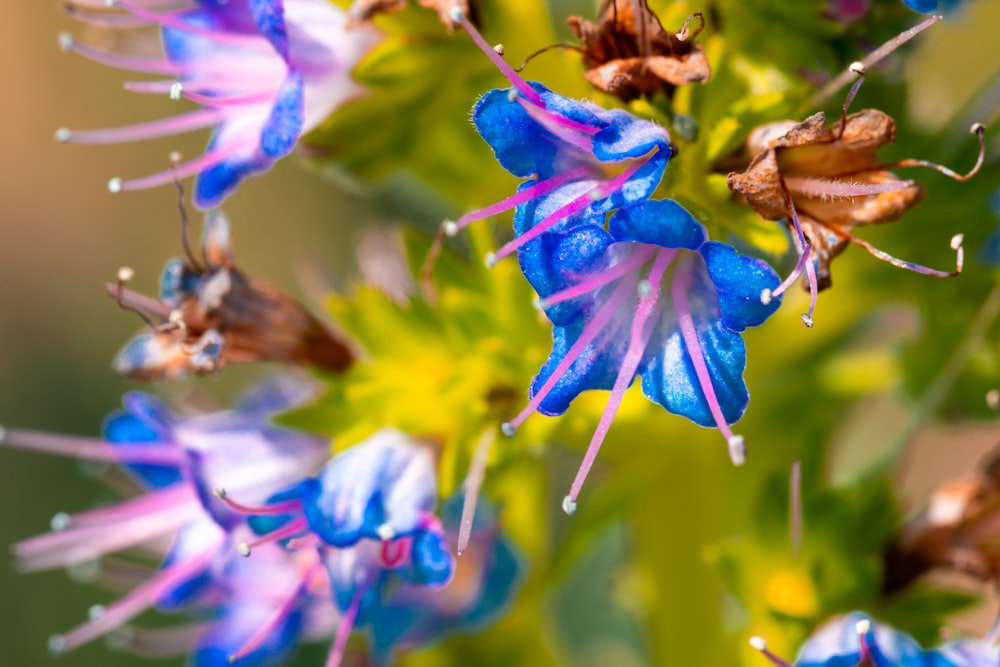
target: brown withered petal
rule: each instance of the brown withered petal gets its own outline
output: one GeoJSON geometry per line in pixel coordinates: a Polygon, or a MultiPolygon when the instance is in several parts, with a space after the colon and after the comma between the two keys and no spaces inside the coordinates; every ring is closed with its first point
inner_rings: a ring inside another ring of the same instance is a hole
{"type": "Polygon", "coordinates": [[[594,86],[628,101],[643,96],[650,96],[660,91],[670,94],[674,87],[707,81],[710,76],[710,68],[701,46],[693,43],[689,35],[684,39],[664,29],[655,14],[640,0],[623,1],[605,0],[600,10],[597,24],[578,16],[567,17],[567,25],[579,40],[586,70],[584,78],[594,86]]]}
{"type": "Polygon", "coordinates": [[[933,491],[925,508],[907,524],[884,553],[885,573],[884,590],[889,593],[898,591],[918,577],[935,568],[953,570],[983,581],[995,581],[1000,575],[1000,452],[998,447],[987,456],[975,473],[967,478],[947,481],[933,491]]]}
{"type": "MultiPolygon", "coordinates": [[[[400,11],[405,8],[407,0],[354,0],[349,10],[349,22],[348,27],[353,27],[370,22],[375,15],[393,13],[400,11]]],[[[472,16],[469,0],[417,0],[420,6],[437,12],[441,21],[450,31],[454,31],[459,25],[451,19],[451,11],[453,7],[458,7],[467,16],[472,16]]]]}
{"type": "Polygon", "coordinates": [[[828,125],[825,114],[817,113],[800,123],[784,121],[757,128],[748,139],[748,147],[754,156],[745,172],[728,174],[727,181],[730,190],[742,196],[758,215],[767,220],[785,220],[791,228],[789,197],[797,210],[804,234],[817,255],[819,290],[831,286],[830,262],[848,246],[852,227],[897,220],[904,212],[923,200],[923,191],[918,185],[898,178],[886,169],[875,153],[881,147],[894,141],[896,124],[889,116],[879,110],[867,109],[847,116],[846,121],[828,125]],[[867,194],[857,194],[869,185],[874,190],[867,194]],[[881,184],[889,187],[883,191],[876,191],[881,184]]]}
{"type": "Polygon", "coordinates": [[[175,277],[175,293],[161,301],[125,289],[122,282],[107,285],[108,293],[124,307],[134,310],[162,323],[138,334],[121,350],[114,363],[115,370],[123,374],[148,380],[175,379],[190,374],[218,373],[228,363],[274,361],[311,366],[334,372],[345,372],[353,363],[353,353],[347,344],[336,337],[299,302],[270,283],[249,276],[234,266],[229,224],[219,212],[212,212],[206,218],[201,263],[191,257],[182,263],[178,259],[168,264],[167,276],[175,277]]]}

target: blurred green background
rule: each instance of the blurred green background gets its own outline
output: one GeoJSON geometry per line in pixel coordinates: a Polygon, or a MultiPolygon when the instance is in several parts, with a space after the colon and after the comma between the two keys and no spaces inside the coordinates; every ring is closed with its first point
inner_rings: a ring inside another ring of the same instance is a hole
{"type": "MultiPolygon", "coordinates": [[[[121,311],[104,295],[103,284],[125,263],[137,271],[136,287],[152,292],[164,260],[179,253],[179,219],[172,187],[111,196],[104,187],[109,176],[135,177],[163,169],[172,149],[191,157],[202,151],[204,135],[132,145],[93,147],[56,144],[51,135],[58,126],[85,129],[121,125],[178,112],[181,107],[162,98],[125,93],[120,86],[126,76],[59,51],[55,36],[62,30],[97,39],[61,15],[54,1],[7,2],[8,17],[0,27],[0,59],[6,87],[0,126],[0,214],[2,255],[0,284],[0,424],[94,436],[105,414],[117,406],[122,391],[140,386],[113,376],[108,367],[113,354],[142,323],[136,316],[121,311]]],[[[295,269],[296,260],[319,261],[341,277],[348,271],[356,231],[374,217],[364,195],[345,192],[288,158],[265,177],[248,180],[225,208],[233,222],[239,263],[245,269],[307,299],[295,269]]],[[[89,605],[111,599],[92,587],[75,585],[61,572],[17,576],[5,549],[0,557],[0,665],[19,667],[56,664],[67,666],[145,664],[142,659],[112,653],[99,641],[59,658],[47,655],[46,638],[84,621],[89,605]]],[[[993,34],[1000,21],[1000,0],[978,0],[964,13],[920,37],[919,53],[909,63],[915,113],[932,125],[946,117],[949,109],[998,70],[1000,43],[993,34]],[[994,64],[970,67],[969,62],[994,64]]],[[[17,452],[4,452],[0,460],[0,545],[46,531],[53,513],[86,509],[110,492],[82,474],[75,462],[17,452]]],[[[935,480],[964,471],[1000,434],[993,424],[952,432],[927,431],[916,445],[920,462],[907,479],[906,492],[916,498],[935,480]],[[933,456],[942,437],[956,444],[946,455],[933,456]]],[[[228,369],[224,376],[162,389],[182,397],[193,388],[225,396],[262,369],[228,369]]],[[[982,177],[998,179],[995,169],[982,177]]]]}

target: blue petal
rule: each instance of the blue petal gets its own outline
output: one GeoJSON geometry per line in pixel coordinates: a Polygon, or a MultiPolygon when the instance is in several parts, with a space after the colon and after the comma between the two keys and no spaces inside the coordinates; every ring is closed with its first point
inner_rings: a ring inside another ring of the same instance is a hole
{"type": "MultiPolygon", "coordinates": [[[[212,623],[199,639],[198,645],[189,662],[190,667],[229,667],[233,664],[228,658],[241,648],[262,627],[266,624],[275,611],[273,605],[236,598],[222,612],[221,618],[212,623]]],[[[237,663],[240,667],[270,667],[286,663],[297,647],[302,627],[303,614],[297,610],[287,616],[273,628],[257,648],[237,663]]]]}
{"type": "Polygon", "coordinates": [[[182,301],[197,290],[198,276],[187,269],[185,262],[178,258],[173,258],[167,262],[161,275],[159,285],[159,299],[174,308],[179,307],[182,301]]]}
{"type": "Polygon", "coordinates": [[[996,667],[1000,662],[1000,648],[988,644],[983,641],[961,640],[956,642],[952,642],[924,654],[924,667],[996,667]]]}
{"type": "Polygon", "coordinates": [[[283,0],[249,0],[249,5],[253,19],[259,31],[272,45],[279,54],[287,61],[289,53],[288,44],[288,34],[285,21],[283,0]]]}
{"type": "MultiPolygon", "coordinates": [[[[194,202],[197,207],[204,210],[216,207],[230,194],[234,191],[239,183],[248,176],[268,170],[274,161],[261,153],[255,153],[249,156],[231,158],[200,173],[197,178],[194,195],[194,202]]],[[[214,139],[210,143],[207,150],[211,151],[214,147],[214,139]]]]}
{"type": "Polygon", "coordinates": [[[338,547],[353,546],[360,538],[380,539],[379,527],[386,523],[397,536],[412,535],[419,529],[426,514],[432,510],[436,501],[436,480],[433,465],[427,452],[398,433],[391,431],[382,431],[366,441],[344,452],[328,463],[318,475],[315,484],[305,484],[300,488],[305,516],[311,529],[326,543],[338,547]]]}
{"type": "MultiPolygon", "coordinates": [[[[575,398],[583,391],[593,389],[612,389],[628,345],[630,324],[613,318],[609,325],[585,349],[558,381],[539,406],[538,411],[547,415],[559,415],[564,413],[575,398]]],[[[579,337],[585,325],[582,318],[566,327],[553,327],[553,348],[548,359],[532,382],[529,395],[534,396],[542,387],[579,337]]]]}
{"type": "Polygon", "coordinates": [[[411,559],[410,568],[406,568],[404,574],[412,583],[425,586],[441,586],[450,580],[454,569],[455,562],[448,548],[447,541],[444,535],[432,530],[420,530],[413,537],[411,547],[411,559]]]}
{"type": "Polygon", "coordinates": [[[696,250],[708,240],[707,230],[688,211],[674,201],[668,199],[642,201],[617,210],[609,219],[609,232],[616,241],[634,241],[666,248],[682,248],[696,250]]]}
{"type": "Polygon", "coordinates": [[[904,4],[915,11],[923,13],[929,13],[935,11],[938,5],[938,0],[903,0],[904,4]]]}
{"type": "Polygon", "coordinates": [[[624,159],[641,157],[655,148],[659,148],[663,162],[661,169],[665,166],[670,156],[670,139],[666,130],[653,122],[640,118],[620,109],[613,109],[600,114],[601,120],[607,126],[594,136],[594,153],[602,161],[609,162],[620,161],[624,159]]]}
{"type": "MultiPolygon", "coordinates": [[[[871,620],[866,615],[854,612],[824,626],[803,645],[795,662],[795,667],[855,667],[860,659],[860,645],[856,627],[860,620],[871,620]]],[[[925,667],[920,648],[912,638],[889,627],[874,623],[864,638],[871,650],[874,667],[925,667]]]]}
{"type": "MultiPolygon", "coordinates": [[[[201,517],[182,526],[174,539],[168,554],[158,569],[162,570],[196,557],[214,543],[221,544],[225,533],[208,517],[201,517]]],[[[210,566],[206,565],[179,581],[174,582],[169,589],[160,592],[156,599],[156,607],[162,611],[172,611],[195,602],[203,592],[207,591],[214,582],[210,566]]]]}
{"type": "Polygon", "coordinates": [[[362,595],[354,625],[358,627],[366,624],[374,611],[381,607],[382,589],[389,578],[379,559],[382,543],[370,540],[362,540],[354,546],[340,549],[324,549],[323,553],[334,603],[341,613],[345,613],[357,595],[362,595]]]}
{"type": "Polygon", "coordinates": [[[773,291],[780,283],[779,277],[767,263],[760,259],[738,253],[733,247],[717,242],[708,242],[700,250],[705,261],[710,279],[714,283],[723,326],[735,332],[741,332],[747,327],[760,325],[774,313],[780,305],[780,298],[774,298],[767,306],[761,302],[760,295],[765,288],[773,291]]]}
{"type": "Polygon", "coordinates": [[[280,158],[290,152],[298,140],[304,124],[304,82],[302,76],[294,71],[289,71],[276,93],[270,115],[261,132],[260,143],[261,149],[266,156],[272,159],[280,158]]]}
{"type": "MultiPolygon", "coordinates": [[[[143,444],[172,445],[172,429],[176,421],[164,405],[153,396],[139,392],[131,392],[122,397],[126,410],[111,413],[102,426],[103,438],[112,445],[119,444],[135,446],[143,444]]],[[[143,488],[150,490],[165,488],[182,480],[182,473],[176,466],[140,464],[129,464],[123,466],[143,488]]]]}
{"type": "MultiPolygon", "coordinates": [[[[741,336],[725,327],[720,320],[716,291],[699,257],[689,255],[678,260],[687,263],[694,279],[686,295],[703,356],[726,423],[733,423],[741,417],[749,401],[748,391],[742,377],[746,362],[745,347],[741,336]]],[[[640,368],[643,390],[646,396],[672,413],[684,416],[703,426],[711,427],[716,425],[693,364],[691,355],[681,336],[675,312],[664,303],[659,320],[653,332],[640,368]]],[[[670,286],[665,285],[663,298],[667,302],[670,286]]],[[[678,266],[677,271],[685,270],[685,266],[678,266]]]]}

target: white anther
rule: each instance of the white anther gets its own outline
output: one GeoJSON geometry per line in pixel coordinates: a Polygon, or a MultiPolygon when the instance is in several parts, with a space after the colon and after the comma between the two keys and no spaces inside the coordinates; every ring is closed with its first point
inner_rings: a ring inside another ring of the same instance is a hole
{"type": "Polygon", "coordinates": [[[954,250],[959,250],[962,246],[964,239],[964,234],[960,233],[953,236],[950,241],[950,247],[954,250]]]}
{"type": "Polygon", "coordinates": [[[463,22],[465,19],[464,13],[460,7],[456,5],[453,5],[449,12],[450,17],[454,22],[459,23],[463,22]]]}
{"type": "Polygon", "coordinates": [[[577,506],[576,502],[568,495],[563,498],[562,504],[562,509],[567,515],[571,515],[575,513],[577,506]]]}
{"type": "Polygon", "coordinates": [[[172,100],[179,100],[182,98],[184,91],[184,87],[181,81],[177,81],[172,83],[169,91],[169,98],[172,100]]]}
{"type": "Polygon", "coordinates": [[[66,649],[66,638],[62,635],[57,634],[50,636],[47,642],[47,647],[50,653],[57,654],[64,652],[66,649]]]}
{"type": "Polygon", "coordinates": [[[57,129],[54,133],[54,138],[56,142],[63,143],[68,142],[71,138],[72,134],[70,128],[62,127],[57,129]]]}
{"type": "Polygon", "coordinates": [[[123,283],[128,282],[133,279],[135,274],[134,270],[130,267],[126,266],[123,266],[118,269],[118,281],[123,283]]]}
{"type": "Polygon", "coordinates": [[[237,545],[237,549],[241,556],[245,557],[249,557],[251,554],[251,550],[249,544],[242,542],[237,545]]]}
{"type": "Polygon", "coordinates": [[[532,300],[532,307],[539,311],[543,311],[545,306],[544,301],[539,297],[535,296],[532,300]]]}
{"type": "Polygon", "coordinates": [[[89,620],[93,621],[97,620],[103,616],[105,612],[105,608],[103,605],[95,604],[89,608],[87,613],[89,620]]]}
{"type": "Polygon", "coordinates": [[[762,652],[767,650],[768,645],[765,639],[759,636],[753,636],[749,638],[749,643],[751,647],[758,651],[762,652]]]}
{"type": "Polygon", "coordinates": [[[507,97],[509,102],[514,102],[517,100],[519,93],[516,88],[511,88],[508,92],[507,97]]]}
{"type": "Polygon", "coordinates": [[[859,61],[855,61],[849,65],[849,71],[859,76],[863,76],[866,72],[866,68],[864,64],[859,61]]]}
{"type": "Polygon", "coordinates": [[[391,525],[387,523],[384,523],[375,528],[375,532],[382,541],[389,541],[395,538],[397,533],[391,525]]]}
{"type": "Polygon", "coordinates": [[[54,532],[58,532],[63,531],[69,528],[71,524],[71,516],[65,512],[57,512],[50,520],[50,529],[54,532]]]}
{"type": "Polygon", "coordinates": [[[979,134],[985,132],[985,125],[980,122],[975,122],[970,128],[970,133],[975,134],[979,134]]]}
{"type": "Polygon", "coordinates": [[[110,8],[116,7],[120,4],[118,0],[105,0],[105,5],[110,8]]]}
{"type": "Polygon", "coordinates": [[[58,43],[60,48],[64,51],[68,52],[72,50],[75,44],[74,38],[70,33],[66,32],[61,32],[58,36],[58,43]]]}
{"type": "Polygon", "coordinates": [[[867,634],[870,630],[871,626],[871,621],[868,619],[862,619],[857,622],[855,626],[856,631],[858,635],[863,635],[867,634]]]}
{"type": "Polygon", "coordinates": [[[457,235],[459,231],[459,228],[456,222],[450,220],[446,220],[442,223],[441,227],[444,234],[449,237],[453,237],[457,235]]]}
{"type": "Polygon", "coordinates": [[[801,315],[801,320],[804,325],[808,328],[813,328],[814,324],[813,318],[809,314],[805,313],[801,315]]]}
{"type": "Polygon", "coordinates": [[[492,252],[490,252],[485,255],[484,261],[487,268],[493,268],[496,264],[497,261],[496,254],[492,252]]]}
{"type": "Polygon", "coordinates": [[[761,291],[760,296],[760,300],[763,305],[769,305],[773,297],[771,289],[766,288],[761,291]]]}
{"type": "Polygon", "coordinates": [[[732,463],[737,466],[741,466],[745,464],[746,458],[746,448],[743,436],[739,435],[733,435],[727,440],[729,455],[732,463]]]}
{"type": "Polygon", "coordinates": [[[643,279],[638,282],[636,286],[636,290],[639,297],[642,298],[648,296],[652,291],[652,285],[650,281],[646,279],[643,279]]]}
{"type": "Polygon", "coordinates": [[[503,45],[504,44],[497,44],[495,45],[494,45],[493,49],[498,55],[503,56],[505,55],[505,49],[503,45]]]}
{"type": "Polygon", "coordinates": [[[226,490],[222,487],[215,487],[212,492],[215,497],[221,500],[226,499],[227,495],[226,490]]]}
{"type": "Polygon", "coordinates": [[[506,437],[513,437],[516,433],[516,429],[510,422],[505,422],[500,425],[501,431],[506,437]]]}
{"type": "Polygon", "coordinates": [[[185,328],[186,324],[183,311],[180,309],[174,309],[169,313],[168,317],[168,321],[170,324],[180,328],[185,328]]]}
{"type": "Polygon", "coordinates": [[[122,188],[122,179],[118,177],[114,177],[109,180],[107,186],[110,193],[116,194],[121,192],[122,188]]]}

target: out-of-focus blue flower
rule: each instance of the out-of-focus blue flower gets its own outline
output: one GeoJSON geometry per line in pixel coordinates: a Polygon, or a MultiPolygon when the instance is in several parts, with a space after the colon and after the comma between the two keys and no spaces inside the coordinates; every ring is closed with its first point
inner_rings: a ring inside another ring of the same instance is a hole
{"type": "Polygon", "coordinates": [[[240,548],[248,555],[260,544],[286,540],[291,549],[317,549],[327,570],[332,598],[342,616],[327,665],[339,665],[348,637],[354,628],[368,625],[391,587],[401,582],[424,588],[440,588],[451,580],[455,564],[439,519],[432,513],[438,497],[435,470],[430,452],[403,434],[392,430],[383,430],[331,460],[316,476],[304,480],[272,496],[269,502],[272,510],[257,512],[250,523],[262,537],[240,548]]]}
{"type": "MultiPolygon", "coordinates": [[[[989,266],[996,267],[1000,266],[1000,228],[999,226],[985,243],[978,253],[978,257],[981,262],[989,266]]],[[[988,203],[988,207],[1000,221],[1000,189],[996,189],[989,198],[988,203]]]]}
{"type": "MultiPolygon", "coordinates": [[[[373,616],[370,625],[370,650],[377,664],[387,664],[395,651],[415,646],[423,646],[439,640],[448,634],[474,631],[493,621],[505,608],[512,598],[520,580],[521,566],[513,547],[502,534],[496,517],[488,503],[480,505],[473,524],[469,546],[457,562],[454,577],[446,587],[435,589],[404,582],[393,589],[373,616]]],[[[448,535],[452,537],[458,535],[462,509],[462,497],[457,495],[445,502],[441,510],[442,522],[448,535]]]]}
{"type": "Polygon", "coordinates": [[[195,203],[202,208],[216,207],[246,176],[268,170],[273,162],[289,153],[301,135],[316,127],[346,100],[361,93],[360,87],[351,80],[350,70],[379,40],[377,32],[367,28],[345,31],[346,14],[325,0],[199,0],[160,12],[142,0],[117,0],[112,4],[125,13],[93,12],[94,0],[76,0],[70,4],[72,15],[88,23],[121,27],[151,26],[160,28],[164,57],[150,58],[104,52],[79,44],[68,35],[60,37],[63,47],[110,66],[137,72],[169,76],[168,80],[131,82],[125,86],[134,92],[169,94],[172,99],[186,98],[202,107],[170,118],[113,129],[76,132],[60,129],[56,139],[81,143],[111,143],[136,141],[211,127],[214,132],[203,156],[151,176],[127,181],[115,178],[108,183],[112,191],[145,189],[195,174],[199,176],[194,196],[195,203]]]}
{"type": "Polygon", "coordinates": [[[444,230],[451,235],[470,223],[514,208],[518,210],[544,199],[558,201],[560,205],[549,210],[513,241],[498,249],[491,261],[503,258],[531,239],[577,215],[597,215],[650,196],[658,185],[673,150],[668,133],[664,128],[622,110],[606,110],[593,104],[571,100],[555,93],[539,83],[524,81],[487,45],[480,34],[459,12],[455,18],[512,83],[513,88],[488,91],[473,108],[473,122],[505,170],[525,180],[514,195],[498,203],[462,216],[458,221],[445,223],[444,230]]]}
{"type": "MultiPolygon", "coordinates": [[[[746,361],[742,330],[762,323],[778,308],[778,302],[761,303],[760,293],[778,286],[780,279],[764,261],[740,254],[726,244],[709,241],[705,228],[677,203],[669,200],[647,200],[620,208],[612,214],[605,231],[602,216],[574,218],[572,224],[547,233],[523,246],[519,256],[523,271],[539,295],[546,313],[553,324],[553,352],[532,383],[529,406],[504,427],[510,434],[535,410],[551,415],[562,414],[583,390],[611,389],[611,396],[563,509],[572,512],[579,491],[627,388],[639,375],[645,395],[671,412],[682,415],[701,425],[718,427],[728,442],[734,463],[743,462],[743,441],[728,428],[741,417],[750,399],[742,377],[746,361]]],[[[516,231],[520,232],[547,211],[560,205],[555,194],[518,212],[516,231]]]]}
{"type": "Polygon", "coordinates": [[[945,12],[953,10],[960,6],[965,0],[903,0],[903,3],[908,7],[918,12],[922,13],[945,12]]]}
{"type": "Polygon", "coordinates": [[[830,621],[813,634],[801,648],[795,662],[795,667],[843,667],[856,665],[866,660],[875,667],[924,667],[924,657],[920,646],[909,636],[886,625],[873,622],[866,614],[853,612],[840,618],[830,621]]]}
{"type": "Polygon", "coordinates": [[[104,426],[104,439],[78,438],[11,429],[4,433],[4,445],[76,457],[113,461],[123,466],[144,493],[116,504],[73,515],[59,514],[53,520],[53,532],[16,543],[12,549],[24,570],[41,570],[90,562],[104,555],[159,539],[169,541],[165,557],[148,580],[108,607],[92,610],[90,621],[50,641],[54,651],[70,650],[124,624],[152,606],[167,611],[184,607],[213,605],[233,594],[224,571],[234,552],[231,540],[233,531],[246,530],[243,515],[212,495],[215,488],[225,487],[258,502],[309,474],[323,460],[328,445],[324,439],[291,432],[267,424],[271,415],[302,401],[310,392],[297,383],[289,381],[266,386],[230,411],[187,418],[176,417],[152,396],[133,392],[124,397],[125,410],[111,415],[104,426]]]}

